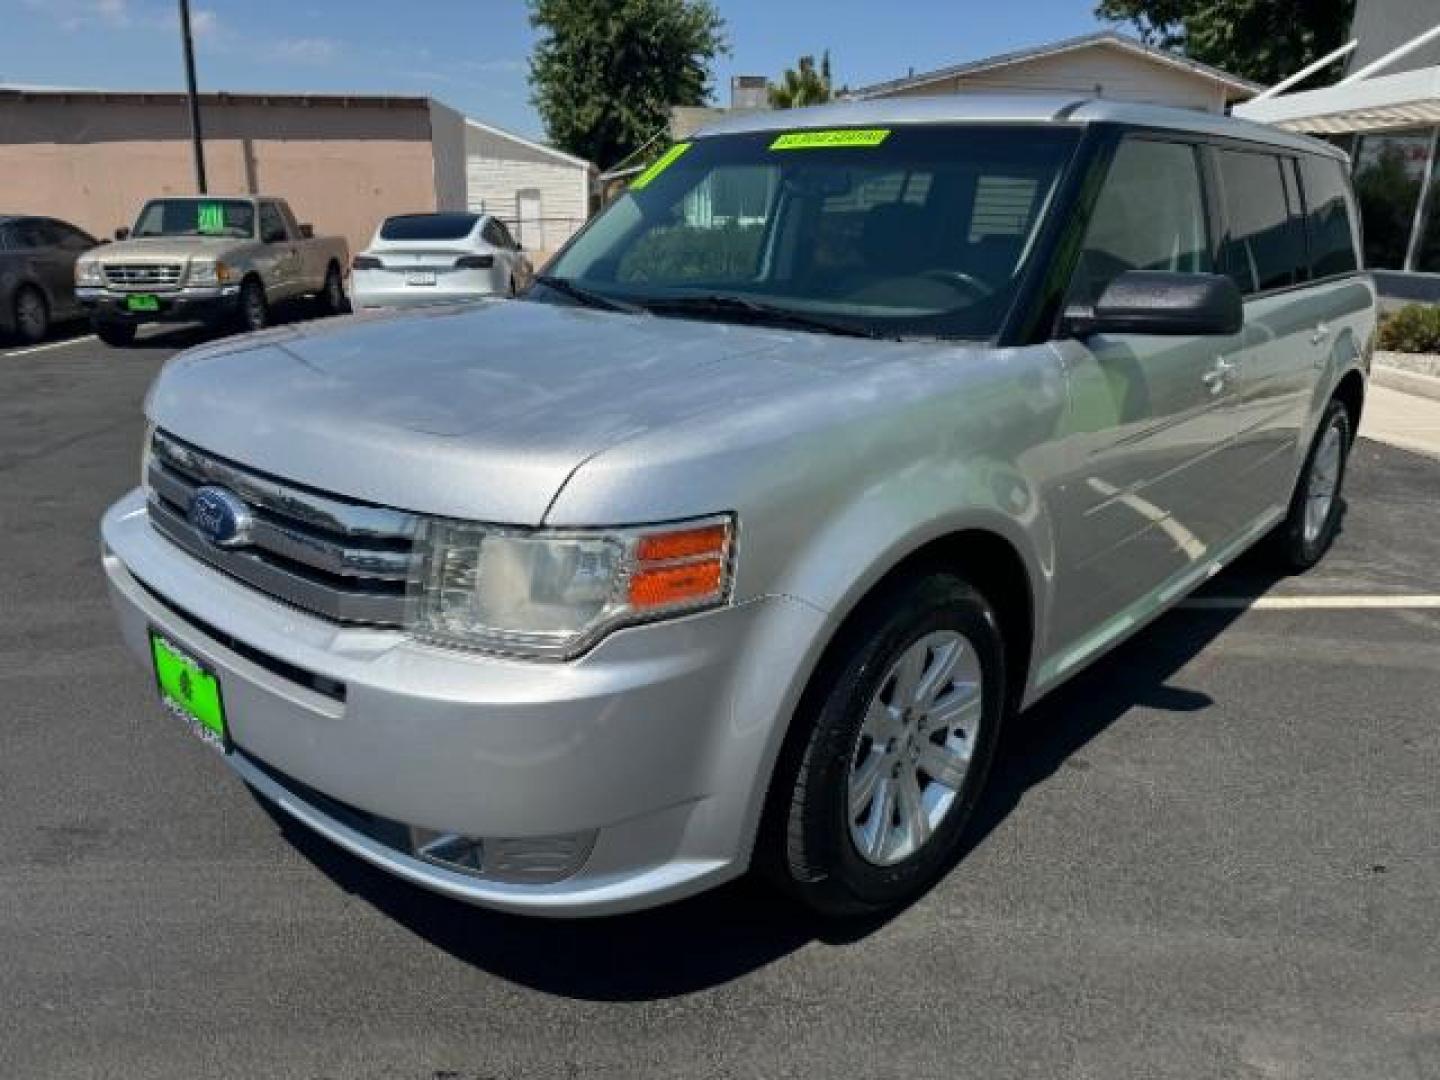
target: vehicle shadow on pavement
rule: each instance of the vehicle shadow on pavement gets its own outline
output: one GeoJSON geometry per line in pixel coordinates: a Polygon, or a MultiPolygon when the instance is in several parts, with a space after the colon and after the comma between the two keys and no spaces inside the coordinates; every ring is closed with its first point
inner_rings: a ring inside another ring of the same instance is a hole
{"type": "MultiPolygon", "coordinates": [[[[694,992],[735,980],[815,941],[840,948],[869,936],[895,917],[832,921],[813,916],[750,876],[702,895],[650,911],[595,920],[549,920],[496,913],[444,898],[397,880],[324,840],[257,795],[258,800],[299,852],[346,891],[360,897],[437,948],[498,977],[548,993],[589,1001],[650,1001],[694,992]]],[[[1209,695],[1171,686],[1170,679],[1243,612],[1228,610],[1189,610],[1165,616],[1026,713],[1013,719],[1003,738],[988,786],[955,863],[979,846],[1019,806],[1026,793],[1065,767],[1085,768],[1078,751],[1135,707],[1197,713],[1213,703],[1209,695]]],[[[1217,579],[1227,596],[1260,596],[1278,579],[1245,561],[1217,579]]]]}

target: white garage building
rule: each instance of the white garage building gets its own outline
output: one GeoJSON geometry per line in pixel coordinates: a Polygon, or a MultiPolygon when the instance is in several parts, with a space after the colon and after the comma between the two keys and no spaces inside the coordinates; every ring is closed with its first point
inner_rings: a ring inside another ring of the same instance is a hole
{"type": "Polygon", "coordinates": [[[596,167],[584,160],[473,119],[467,119],[465,135],[468,209],[491,214],[502,219],[537,264],[564,244],[588,220],[596,167]]]}

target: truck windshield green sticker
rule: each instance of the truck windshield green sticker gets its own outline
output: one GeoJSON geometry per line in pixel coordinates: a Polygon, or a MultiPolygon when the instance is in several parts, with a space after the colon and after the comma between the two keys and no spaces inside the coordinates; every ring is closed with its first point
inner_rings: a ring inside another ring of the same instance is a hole
{"type": "Polygon", "coordinates": [[[218,203],[200,203],[197,212],[197,231],[202,234],[216,234],[223,233],[226,229],[224,207],[218,203]]]}
{"type": "Polygon", "coordinates": [[[884,142],[890,133],[890,129],[843,129],[831,130],[792,132],[780,135],[770,145],[771,150],[819,149],[837,147],[875,147],[884,142]]]}
{"type": "Polygon", "coordinates": [[[630,191],[641,190],[653,181],[688,150],[692,144],[688,142],[682,142],[674,145],[661,157],[635,179],[630,186],[630,191]]]}

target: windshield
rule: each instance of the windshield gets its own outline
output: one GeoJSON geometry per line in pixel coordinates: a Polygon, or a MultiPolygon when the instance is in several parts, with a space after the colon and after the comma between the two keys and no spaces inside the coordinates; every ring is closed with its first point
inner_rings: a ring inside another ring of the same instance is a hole
{"type": "Polygon", "coordinates": [[[928,336],[986,338],[998,333],[1053,192],[1079,136],[1064,128],[931,125],[888,129],[737,134],[678,144],[649,169],[549,267],[535,298],[574,303],[577,296],[649,307],[658,314],[754,321],[779,313],[804,316],[808,329],[860,332],[883,337],[928,336]]]}
{"type": "Polygon", "coordinates": [[[136,237],[189,236],[208,235],[250,239],[254,234],[254,203],[244,200],[161,199],[147,203],[139,217],[132,235],[136,237]]]}

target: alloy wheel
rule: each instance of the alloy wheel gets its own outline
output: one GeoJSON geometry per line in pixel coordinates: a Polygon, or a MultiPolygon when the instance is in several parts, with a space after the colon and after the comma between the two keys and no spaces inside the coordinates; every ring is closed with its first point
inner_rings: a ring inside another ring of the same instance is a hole
{"type": "Polygon", "coordinates": [[[1304,514],[1303,539],[1306,544],[1313,544],[1321,535],[1330,517],[1338,492],[1343,454],[1344,435],[1339,425],[1332,423],[1325,431],[1312,462],[1306,493],[1306,502],[1304,514]]]}
{"type": "Polygon", "coordinates": [[[19,294],[16,300],[15,318],[17,326],[21,334],[26,340],[37,341],[46,334],[48,317],[44,301],[38,292],[30,288],[24,288],[19,294]]]}
{"type": "Polygon", "coordinates": [[[890,668],[868,706],[851,761],[846,793],[850,836],[859,855],[872,865],[889,866],[906,860],[925,844],[957,804],[976,748],[982,712],[982,669],[976,649],[962,633],[938,630],[913,642],[890,668]]]}

